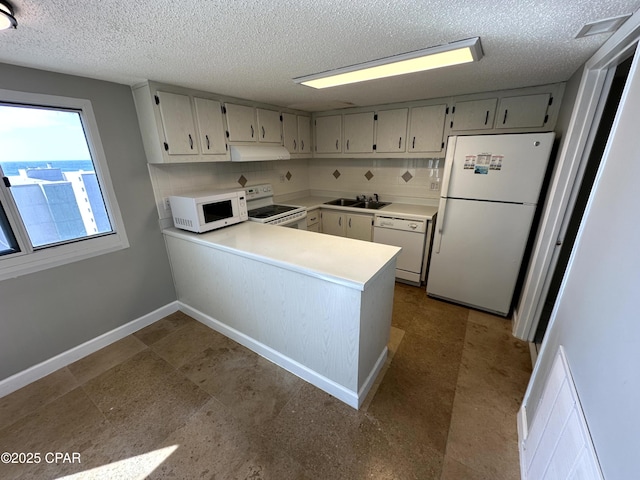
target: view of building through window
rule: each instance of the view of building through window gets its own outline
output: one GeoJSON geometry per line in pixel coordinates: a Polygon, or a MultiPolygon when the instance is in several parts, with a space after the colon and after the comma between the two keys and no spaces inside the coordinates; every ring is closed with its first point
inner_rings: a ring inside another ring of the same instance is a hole
{"type": "MultiPolygon", "coordinates": [[[[9,189],[33,247],[37,248],[111,232],[112,228],[85,135],[80,114],[78,111],[0,104],[0,164],[4,177],[8,179],[9,189]]],[[[0,233],[0,251],[8,249],[9,239],[0,233]]]]}

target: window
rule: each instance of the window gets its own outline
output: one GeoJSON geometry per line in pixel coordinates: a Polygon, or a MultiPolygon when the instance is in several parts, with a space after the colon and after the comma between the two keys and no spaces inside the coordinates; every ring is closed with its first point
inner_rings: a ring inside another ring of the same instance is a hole
{"type": "Polygon", "coordinates": [[[32,94],[0,90],[0,171],[3,181],[0,185],[0,280],[128,247],[128,244],[108,173],[91,104],[88,100],[32,94]]]}

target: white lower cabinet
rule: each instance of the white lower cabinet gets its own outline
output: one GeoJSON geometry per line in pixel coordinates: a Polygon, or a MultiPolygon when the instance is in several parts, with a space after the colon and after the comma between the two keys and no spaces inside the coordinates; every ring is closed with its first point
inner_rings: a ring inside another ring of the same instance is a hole
{"type": "Polygon", "coordinates": [[[363,214],[353,214],[335,210],[326,209],[322,209],[322,233],[367,241],[372,241],[373,215],[363,214]]]}
{"type": "Polygon", "coordinates": [[[307,212],[307,231],[311,231],[319,233],[321,230],[320,214],[320,210],[316,208],[311,210],[307,212]]]}

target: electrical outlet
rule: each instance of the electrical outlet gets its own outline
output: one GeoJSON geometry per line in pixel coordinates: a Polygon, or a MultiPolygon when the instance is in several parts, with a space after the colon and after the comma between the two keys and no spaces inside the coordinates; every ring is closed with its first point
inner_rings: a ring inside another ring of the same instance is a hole
{"type": "Polygon", "coordinates": [[[164,197],[163,202],[165,211],[171,210],[170,201],[169,197],[164,197]]]}
{"type": "Polygon", "coordinates": [[[280,183],[284,183],[285,181],[285,176],[284,174],[280,174],[279,179],[280,183]]]}
{"type": "Polygon", "coordinates": [[[439,182],[431,182],[431,190],[439,190],[440,186],[439,182]]]}

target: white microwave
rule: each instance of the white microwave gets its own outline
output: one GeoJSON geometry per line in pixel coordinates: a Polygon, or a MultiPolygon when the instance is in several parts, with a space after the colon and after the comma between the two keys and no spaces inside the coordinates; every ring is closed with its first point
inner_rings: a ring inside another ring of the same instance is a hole
{"type": "Polygon", "coordinates": [[[245,190],[225,190],[224,191],[204,192],[169,197],[174,226],[178,228],[198,233],[202,233],[242,222],[248,220],[248,215],[245,190]]]}

